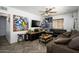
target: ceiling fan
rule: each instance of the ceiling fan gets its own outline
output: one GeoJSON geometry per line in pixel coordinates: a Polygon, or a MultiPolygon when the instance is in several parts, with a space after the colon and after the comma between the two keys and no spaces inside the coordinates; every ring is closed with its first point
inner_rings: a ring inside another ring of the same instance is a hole
{"type": "Polygon", "coordinates": [[[42,16],[43,14],[45,16],[46,14],[46,16],[50,15],[54,13],[55,13],[57,12],[52,10],[56,8],[54,7],[50,8],[46,8],[45,11],[40,11],[42,16]]]}

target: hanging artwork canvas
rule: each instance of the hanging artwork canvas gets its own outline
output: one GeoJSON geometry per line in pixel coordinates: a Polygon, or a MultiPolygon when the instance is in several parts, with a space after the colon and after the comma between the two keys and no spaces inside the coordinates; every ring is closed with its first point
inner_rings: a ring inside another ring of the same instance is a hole
{"type": "Polygon", "coordinates": [[[13,16],[13,31],[21,31],[28,30],[28,19],[25,17],[14,15],[13,16]]]}

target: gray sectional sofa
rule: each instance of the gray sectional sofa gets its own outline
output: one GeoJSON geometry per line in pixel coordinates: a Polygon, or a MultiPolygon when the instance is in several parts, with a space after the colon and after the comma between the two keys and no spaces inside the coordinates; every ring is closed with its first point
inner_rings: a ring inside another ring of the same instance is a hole
{"type": "Polygon", "coordinates": [[[78,53],[79,52],[79,32],[77,31],[68,32],[68,33],[66,32],[65,34],[61,34],[53,40],[47,44],[47,53],[78,53]],[[59,39],[60,38],[60,40],[57,41],[57,39],[59,39]],[[65,39],[65,41],[64,40],[65,39]],[[66,34],[66,35],[65,34],[66,34]],[[64,42],[64,43],[63,43],[64,42]]]}

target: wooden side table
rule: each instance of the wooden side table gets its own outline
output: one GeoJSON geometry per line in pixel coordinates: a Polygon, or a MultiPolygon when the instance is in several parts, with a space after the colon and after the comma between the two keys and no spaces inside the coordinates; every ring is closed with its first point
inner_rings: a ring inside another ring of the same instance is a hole
{"type": "Polygon", "coordinates": [[[49,35],[43,34],[45,35],[40,36],[39,42],[41,42],[45,43],[46,46],[46,42],[47,43],[52,40],[53,40],[52,35],[47,34],[49,35]]]}

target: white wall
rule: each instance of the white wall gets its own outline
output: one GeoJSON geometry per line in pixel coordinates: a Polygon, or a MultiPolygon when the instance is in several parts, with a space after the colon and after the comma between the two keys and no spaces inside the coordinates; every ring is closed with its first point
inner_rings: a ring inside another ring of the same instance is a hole
{"type": "Polygon", "coordinates": [[[78,32],[79,30],[79,7],[78,9],[78,32]]]}
{"type": "Polygon", "coordinates": [[[64,29],[67,29],[65,30],[70,31],[72,28],[73,30],[74,18],[77,17],[77,12],[78,14],[77,10],[76,12],[66,14],[54,16],[53,18],[55,19],[64,18],[64,29]],[[73,19],[72,15],[73,13],[74,17],[73,19]]]}
{"type": "MultiPolygon", "coordinates": [[[[36,15],[27,12],[24,12],[19,10],[13,9],[10,10],[12,12],[12,14],[19,15],[19,16],[24,16],[24,17],[27,17],[29,19],[29,29],[32,29],[32,27],[31,27],[31,20],[35,19],[34,20],[40,20],[40,17],[36,15]],[[14,10],[15,10],[15,11],[14,10]],[[13,12],[14,11],[14,12],[13,12]]],[[[11,40],[10,43],[14,43],[14,42],[17,42],[17,40],[18,38],[17,38],[17,34],[20,34],[20,33],[23,34],[26,33],[26,31],[13,32],[13,20],[11,20],[11,40]]],[[[13,17],[13,15],[10,16],[13,17]]]]}
{"type": "Polygon", "coordinates": [[[6,17],[7,17],[6,22],[6,37],[9,43],[11,39],[11,31],[9,30],[11,30],[10,26],[11,28],[10,24],[12,24],[8,21],[10,16],[10,15],[7,14],[6,17]]]}
{"type": "Polygon", "coordinates": [[[39,16],[26,12],[16,9],[10,7],[6,7],[9,9],[6,11],[1,10],[0,12],[3,12],[7,14],[10,14],[10,31],[7,33],[11,34],[9,35],[10,37],[9,41],[10,43],[14,43],[17,42],[17,34],[21,34],[20,33],[22,34],[27,32],[25,31],[23,31],[13,32],[13,15],[17,15],[21,16],[26,17],[29,19],[29,29],[32,29],[31,24],[31,20],[41,20],[40,16],[39,16]]]}

